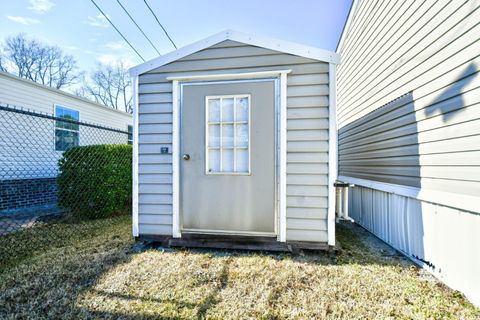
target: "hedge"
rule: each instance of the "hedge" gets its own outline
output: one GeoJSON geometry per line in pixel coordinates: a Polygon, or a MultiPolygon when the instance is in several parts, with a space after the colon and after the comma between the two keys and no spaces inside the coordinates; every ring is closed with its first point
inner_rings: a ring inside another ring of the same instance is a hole
{"type": "Polygon", "coordinates": [[[58,187],[59,206],[78,216],[85,218],[103,218],[130,212],[132,195],[132,145],[91,145],[74,147],[64,152],[62,157],[59,161],[59,175],[57,179],[58,187]]]}

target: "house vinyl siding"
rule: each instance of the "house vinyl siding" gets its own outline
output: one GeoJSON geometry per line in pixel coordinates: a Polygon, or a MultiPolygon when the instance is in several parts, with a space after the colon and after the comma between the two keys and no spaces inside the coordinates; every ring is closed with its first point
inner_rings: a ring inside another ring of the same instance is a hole
{"type": "Polygon", "coordinates": [[[392,2],[380,4],[360,2],[340,51],[344,61],[338,68],[339,175],[408,186],[478,196],[480,192],[480,164],[477,154],[480,149],[480,58],[478,54],[480,50],[480,3],[467,1],[443,1],[421,2],[408,3],[392,2]],[[457,156],[460,151],[465,157],[457,156]]]}
{"type": "MultiPolygon", "coordinates": [[[[2,127],[0,131],[0,147],[3,157],[0,154],[0,164],[5,172],[3,179],[53,178],[58,174],[58,162],[63,152],[55,150],[55,121],[40,118],[2,110],[3,118],[2,127]],[[25,160],[25,155],[28,155],[28,160],[25,160]],[[35,134],[31,135],[34,128],[35,134]]],[[[129,126],[133,123],[131,114],[113,109],[76,96],[17,77],[4,72],[0,72],[0,105],[55,116],[55,105],[78,111],[81,122],[112,128],[126,132],[129,126]]],[[[100,129],[94,129],[90,127],[79,126],[79,144],[83,145],[107,143],[127,143],[128,137],[126,133],[104,132],[100,129]]]]}
{"type": "Polygon", "coordinates": [[[138,208],[139,220],[139,231],[140,235],[157,234],[172,235],[172,160],[170,156],[161,157],[159,153],[160,147],[167,146],[171,149],[172,135],[172,83],[166,77],[178,77],[183,75],[230,74],[285,69],[292,70],[287,77],[287,240],[327,242],[328,172],[328,125],[329,89],[328,76],[329,64],[309,59],[244,44],[229,40],[222,42],[151,71],[140,75],[138,79],[139,105],[139,147],[139,204],[138,208]]]}
{"type": "Polygon", "coordinates": [[[30,81],[13,76],[0,71],[0,103],[14,106],[34,111],[54,115],[54,105],[60,105],[80,112],[80,120],[86,122],[102,126],[106,126],[124,131],[127,131],[127,126],[132,124],[132,115],[128,113],[116,110],[79,97],[40,85],[30,81]]]}
{"type": "Polygon", "coordinates": [[[480,305],[480,284],[477,270],[480,268],[478,230],[480,221],[480,1],[357,1],[337,51],[342,55],[342,62],[337,71],[337,98],[339,179],[356,185],[348,190],[348,215],[361,225],[430,271],[449,286],[464,293],[473,303],[480,305]]]}

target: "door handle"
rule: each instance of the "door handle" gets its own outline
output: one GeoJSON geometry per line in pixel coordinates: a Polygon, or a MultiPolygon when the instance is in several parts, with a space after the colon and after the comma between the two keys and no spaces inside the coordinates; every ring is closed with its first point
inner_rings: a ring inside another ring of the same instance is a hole
{"type": "Polygon", "coordinates": [[[190,155],[189,154],[185,154],[181,157],[185,160],[189,160],[190,159],[190,155]]]}

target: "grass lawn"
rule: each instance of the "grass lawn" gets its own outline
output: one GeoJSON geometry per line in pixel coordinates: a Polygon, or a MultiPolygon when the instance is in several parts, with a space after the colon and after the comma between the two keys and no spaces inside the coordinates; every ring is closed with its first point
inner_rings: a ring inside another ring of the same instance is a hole
{"type": "MultiPolygon", "coordinates": [[[[260,318],[265,319],[294,318],[451,318],[478,319],[480,311],[467,302],[461,294],[445,287],[361,229],[350,225],[338,225],[337,232],[341,250],[336,254],[320,253],[299,255],[213,250],[137,250],[131,238],[130,220],[125,216],[112,219],[93,221],[76,228],[74,233],[65,231],[65,241],[53,244],[47,242],[33,243],[24,250],[20,259],[5,261],[0,272],[0,318],[145,318],[187,319],[206,318],[260,318]]],[[[32,237],[36,232],[47,233],[49,228],[25,231],[32,237]]],[[[12,239],[8,240],[0,238],[0,246],[15,243],[12,239]]],[[[63,226],[67,229],[74,226],[63,226]]]]}

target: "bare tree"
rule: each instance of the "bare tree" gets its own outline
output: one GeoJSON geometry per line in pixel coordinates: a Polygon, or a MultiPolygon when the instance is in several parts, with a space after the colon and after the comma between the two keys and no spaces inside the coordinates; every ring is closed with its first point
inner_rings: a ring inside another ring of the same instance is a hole
{"type": "Polygon", "coordinates": [[[76,91],[77,94],[85,97],[93,99],[98,103],[100,103],[118,110],[123,110],[130,113],[132,112],[132,100],[130,78],[126,68],[123,62],[119,62],[113,65],[98,64],[97,68],[84,83],[83,87],[76,91]]]}
{"type": "Polygon", "coordinates": [[[66,87],[75,83],[78,79],[76,62],[73,56],[64,54],[62,50],[58,47],[45,44],[33,39],[29,39],[23,34],[7,38],[3,46],[0,61],[0,70],[8,72],[33,81],[59,89],[66,87]]]}

